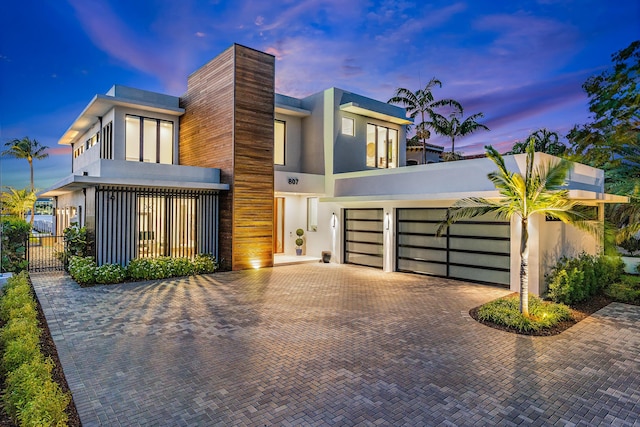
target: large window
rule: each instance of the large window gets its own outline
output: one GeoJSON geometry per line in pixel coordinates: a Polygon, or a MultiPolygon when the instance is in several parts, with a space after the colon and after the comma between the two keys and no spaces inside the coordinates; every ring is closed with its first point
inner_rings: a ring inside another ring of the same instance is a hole
{"type": "Polygon", "coordinates": [[[125,144],[126,160],[154,163],[173,164],[173,122],[162,120],[130,115],[127,115],[125,119],[125,144]]]}
{"type": "Polygon", "coordinates": [[[393,168],[397,167],[398,137],[398,131],[382,126],[367,124],[367,131],[366,164],[368,167],[387,168],[393,168]]]}
{"type": "Polygon", "coordinates": [[[274,124],[274,165],[285,165],[285,151],[286,129],[286,124],[284,121],[276,120],[274,124]]]}

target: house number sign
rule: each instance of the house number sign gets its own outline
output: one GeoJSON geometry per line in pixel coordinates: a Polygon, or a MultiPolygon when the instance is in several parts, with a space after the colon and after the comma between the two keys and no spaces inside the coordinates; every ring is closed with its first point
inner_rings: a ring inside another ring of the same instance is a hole
{"type": "Polygon", "coordinates": [[[299,181],[299,179],[294,177],[288,177],[288,184],[293,185],[298,185],[299,181]]]}

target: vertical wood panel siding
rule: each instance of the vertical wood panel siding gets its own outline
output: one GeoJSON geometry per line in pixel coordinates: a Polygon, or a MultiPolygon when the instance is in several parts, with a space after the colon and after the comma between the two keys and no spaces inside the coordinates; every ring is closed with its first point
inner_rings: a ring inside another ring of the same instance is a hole
{"type": "Polygon", "coordinates": [[[157,189],[122,187],[99,187],[96,191],[96,258],[98,265],[109,263],[125,265],[131,260],[140,257],[170,256],[191,258],[197,254],[211,254],[218,257],[217,246],[217,228],[218,194],[213,191],[157,189]]]}
{"type": "Polygon", "coordinates": [[[234,45],[194,73],[189,77],[187,94],[180,101],[186,113],[181,117],[180,132],[180,163],[187,165],[221,168],[221,182],[230,184],[230,191],[221,193],[219,207],[219,256],[224,259],[223,268],[236,270],[273,265],[273,150],[274,92],[274,56],[238,45],[234,45]]]}

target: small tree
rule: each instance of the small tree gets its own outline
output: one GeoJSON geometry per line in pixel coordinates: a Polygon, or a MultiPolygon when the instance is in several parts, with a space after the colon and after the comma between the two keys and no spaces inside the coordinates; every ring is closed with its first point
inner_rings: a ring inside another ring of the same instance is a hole
{"type": "Polygon", "coordinates": [[[36,200],[36,195],[27,189],[19,190],[9,187],[8,186],[8,191],[2,193],[2,209],[7,213],[22,219],[26,219],[26,212],[33,207],[36,200]]]}
{"type": "Polygon", "coordinates": [[[534,141],[531,140],[527,149],[526,168],[524,175],[507,170],[502,156],[491,146],[485,147],[487,155],[499,169],[488,174],[488,178],[492,181],[501,196],[495,200],[475,197],[458,200],[449,210],[448,220],[441,222],[436,234],[441,235],[448,226],[459,220],[492,213],[501,219],[509,219],[515,216],[520,218],[521,229],[520,250],[520,312],[528,317],[528,256],[529,218],[536,214],[545,215],[579,227],[594,233],[599,230],[588,221],[588,217],[578,209],[578,203],[568,198],[568,190],[564,187],[567,176],[573,165],[564,159],[556,163],[534,166],[534,141]]]}
{"type": "MultiPolygon", "coordinates": [[[[48,157],[46,150],[48,147],[41,144],[36,140],[25,137],[21,139],[14,139],[6,143],[5,144],[6,150],[1,154],[4,156],[12,157],[20,159],[25,159],[28,161],[30,169],[30,187],[31,193],[35,194],[33,160],[40,160],[48,157]]],[[[32,216],[31,214],[30,225],[33,226],[33,224],[35,213],[35,200],[34,198],[31,208],[32,216]]]]}
{"type": "Polygon", "coordinates": [[[634,237],[629,237],[629,238],[620,243],[620,248],[621,247],[627,251],[633,257],[635,252],[640,251],[640,238],[634,237]]]}

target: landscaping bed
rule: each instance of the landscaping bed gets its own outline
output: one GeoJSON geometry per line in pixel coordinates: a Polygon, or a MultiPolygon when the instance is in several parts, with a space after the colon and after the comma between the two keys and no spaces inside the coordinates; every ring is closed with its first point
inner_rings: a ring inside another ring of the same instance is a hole
{"type": "MultiPolygon", "coordinates": [[[[39,342],[40,349],[45,358],[48,357],[53,361],[54,365],[51,374],[53,381],[58,384],[63,393],[68,393],[71,399],[65,411],[68,417],[67,425],[71,427],[77,427],[82,425],[78,414],[59,359],[56,347],[50,332],[41,306],[36,296],[35,299],[38,323],[41,331],[39,342]]],[[[9,416],[4,408],[2,400],[0,400],[0,426],[4,427],[7,426],[15,427],[17,426],[9,416]]],[[[0,386],[5,390],[5,376],[0,377],[0,386]]],[[[0,327],[4,326],[4,322],[0,321],[0,327]]]]}
{"type": "MultiPolygon", "coordinates": [[[[567,320],[561,321],[550,327],[546,328],[542,328],[536,331],[522,331],[516,328],[507,326],[492,322],[480,320],[478,316],[478,312],[481,306],[471,309],[469,313],[472,318],[481,323],[490,327],[508,332],[533,336],[553,336],[561,333],[589,316],[614,301],[613,299],[602,295],[598,295],[580,303],[576,303],[569,307],[571,314],[571,320],[567,320]]],[[[505,297],[518,297],[519,293],[514,293],[505,297]]]]}

